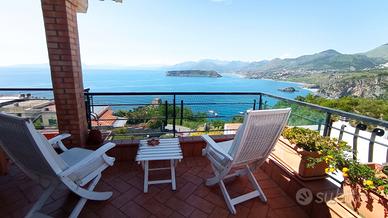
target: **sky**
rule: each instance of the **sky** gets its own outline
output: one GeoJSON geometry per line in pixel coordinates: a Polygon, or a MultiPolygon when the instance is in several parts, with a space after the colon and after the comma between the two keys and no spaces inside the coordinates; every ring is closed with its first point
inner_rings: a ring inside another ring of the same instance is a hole
{"type": "MultiPolygon", "coordinates": [[[[296,57],[301,55],[315,53],[332,48],[343,53],[354,53],[363,52],[388,42],[388,1],[384,0],[247,0],[123,0],[123,3],[116,3],[108,0],[104,1],[90,0],[87,14],[78,14],[78,21],[82,63],[88,65],[101,65],[122,66],[169,65],[187,61],[194,61],[205,59],[256,61],[266,59],[296,57]]],[[[40,0],[20,0],[18,1],[2,1],[0,9],[0,66],[48,63],[48,59],[40,0]]]]}

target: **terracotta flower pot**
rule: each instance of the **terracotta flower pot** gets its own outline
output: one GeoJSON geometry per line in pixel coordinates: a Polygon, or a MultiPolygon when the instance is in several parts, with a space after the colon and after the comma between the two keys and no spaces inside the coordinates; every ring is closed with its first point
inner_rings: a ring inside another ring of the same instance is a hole
{"type": "Polygon", "coordinates": [[[294,144],[293,144],[288,140],[282,137],[280,137],[278,142],[273,150],[272,155],[282,163],[289,169],[295,173],[300,179],[304,180],[308,180],[321,179],[326,177],[325,169],[329,166],[324,162],[320,163],[311,168],[307,167],[309,156],[314,158],[319,157],[319,154],[316,152],[305,151],[304,149],[300,148],[294,144]]]}
{"type": "Polygon", "coordinates": [[[347,179],[343,183],[343,201],[347,206],[352,208],[356,212],[363,217],[374,218],[388,218],[388,199],[384,196],[377,193],[373,191],[368,191],[363,188],[363,186],[357,183],[352,185],[347,179]]]}

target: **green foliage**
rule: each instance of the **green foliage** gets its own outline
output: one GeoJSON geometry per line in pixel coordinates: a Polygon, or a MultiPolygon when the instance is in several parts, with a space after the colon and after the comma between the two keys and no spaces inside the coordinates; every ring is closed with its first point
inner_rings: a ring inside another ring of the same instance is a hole
{"type": "Polygon", "coordinates": [[[346,164],[342,169],[343,174],[345,178],[353,184],[357,183],[363,186],[364,190],[371,190],[387,196],[388,194],[388,179],[386,175],[379,169],[373,169],[369,166],[364,164],[360,164],[357,160],[348,160],[346,164]]]}
{"type": "Polygon", "coordinates": [[[341,72],[337,72],[333,73],[329,72],[319,73],[310,73],[299,75],[291,75],[293,76],[286,79],[289,81],[300,82],[320,85],[321,86],[328,82],[332,76],[333,77],[334,77],[342,82],[351,81],[351,80],[360,79],[371,78],[375,78],[388,75],[388,69],[386,68],[384,69],[379,69],[369,70],[359,71],[341,72]]]}
{"type": "MultiPolygon", "coordinates": [[[[321,112],[312,109],[308,107],[303,106],[282,101],[278,101],[273,107],[274,108],[290,108],[292,109],[292,113],[289,119],[288,123],[290,126],[311,125],[318,125],[316,124],[322,123],[325,118],[325,115],[321,112]]],[[[300,100],[301,96],[300,96],[296,98],[298,99],[296,100],[300,100]]]]}
{"type": "Polygon", "coordinates": [[[223,129],[224,127],[224,125],[226,122],[222,120],[212,120],[211,122],[211,126],[212,126],[216,129],[223,129]]]}
{"type": "Polygon", "coordinates": [[[308,129],[296,127],[292,128],[285,128],[282,134],[282,136],[289,140],[292,143],[302,148],[307,151],[319,151],[320,147],[316,144],[321,138],[321,137],[317,131],[315,131],[308,129]]]}
{"type": "Polygon", "coordinates": [[[320,135],[317,131],[310,130],[304,128],[294,127],[292,128],[287,128],[283,131],[282,135],[292,143],[303,149],[307,151],[314,152],[318,152],[319,156],[315,158],[309,158],[308,167],[312,167],[319,163],[325,161],[329,166],[328,170],[331,172],[340,165],[343,166],[345,162],[346,158],[345,154],[350,151],[350,147],[348,146],[346,142],[334,140],[329,137],[324,137],[320,135]]]}
{"type": "Polygon", "coordinates": [[[35,125],[33,126],[37,129],[44,129],[43,123],[41,119],[41,118],[37,119],[36,119],[33,124],[35,125]]]}
{"type": "Polygon", "coordinates": [[[233,123],[243,123],[244,119],[244,116],[238,115],[235,116],[234,115],[231,121],[233,123]]]}
{"type": "Polygon", "coordinates": [[[371,179],[373,178],[375,174],[373,169],[372,169],[367,165],[360,164],[356,161],[352,160],[350,160],[347,165],[347,168],[350,170],[346,173],[348,174],[348,179],[353,183],[361,182],[365,179],[371,179]]]}
{"type": "Polygon", "coordinates": [[[113,133],[117,134],[122,135],[126,134],[128,132],[127,128],[123,127],[121,128],[119,128],[113,129],[113,133]]]}
{"type": "MultiPolygon", "coordinates": [[[[140,124],[145,124],[146,128],[156,129],[161,127],[166,124],[165,118],[167,113],[168,121],[167,119],[167,124],[172,124],[172,120],[174,113],[174,105],[167,105],[167,112],[165,105],[149,105],[147,106],[141,106],[128,111],[120,110],[114,113],[115,116],[124,117],[128,118],[127,123],[131,125],[140,124]]],[[[207,122],[207,114],[202,112],[194,112],[188,107],[183,107],[183,125],[190,128],[195,129],[207,122]]],[[[181,107],[176,106],[175,111],[177,123],[181,118],[181,107]]]]}
{"type": "Polygon", "coordinates": [[[305,97],[300,97],[297,99],[310,103],[320,105],[326,107],[337,109],[349,112],[356,113],[367,116],[388,121],[388,101],[380,99],[373,99],[353,97],[344,97],[337,99],[328,99],[310,94],[305,97]]]}
{"type": "Polygon", "coordinates": [[[347,143],[326,137],[320,136],[318,132],[297,127],[292,128],[287,128],[283,131],[282,135],[292,143],[302,148],[307,151],[313,151],[318,152],[319,156],[314,158],[310,157],[308,160],[309,162],[307,166],[312,167],[321,162],[325,162],[329,165],[325,172],[333,172],[336,170],[342,170],[343,176],[352,183],[358,183],[366,190],[372,190],[382,194],[388,195],[388,178],[380,169],[376,170],[373,169],[367,165],[361,164],[352,158],[351,149],[347,144],[347,143]]]}
{"type": "Polygon", "coordinates": [[[152,129],[156,129],[161,127],[163,125],[163,121],[160,119],[155,118],[148,120],[146,124],[147,127],[152,129]]]}
{"type": "Polygon", "coordinates": [[[123,110],[119,110],[117,111],[116,111],[112,114],[115,116],[122,117],[126,117],[128,112],[128,111],[123,110]]]}
{"type": "Polygon", "coordinates": [[[196,129],[205,124],[205,121],[194,121],[186,119],[184,119],[182,123],[183,126],[186,127],[190,128],[191,129],[196,129]]]}

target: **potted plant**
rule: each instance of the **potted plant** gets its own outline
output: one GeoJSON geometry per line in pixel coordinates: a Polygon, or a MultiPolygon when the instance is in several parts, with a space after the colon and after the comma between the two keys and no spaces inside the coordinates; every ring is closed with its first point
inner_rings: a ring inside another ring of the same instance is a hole
{"type": "Polygon", "coordinates": [[[385,174],[382,166],[377,164],[361,164],[354,160],[349,160],[342,168],[344,178],[343,187],[343,194],[339,199],[347,206],[353,209],[355,212],[364,217],[379,218],[388,217],[388,176],[385,174]]]}
{"type": "Polygon", "coordinates": [[[294,172],[300,179],[305,180],[322,179],[330,172],[334,172],[336,168],[335,167],[344,152],[350,149],[345,142],[335,140],[328,137],[320,136],[319,132],[308,129],[296,127],[291,128],[287,127],[283,132],[272,154],[277,159],[290,170],[294,172]]]}

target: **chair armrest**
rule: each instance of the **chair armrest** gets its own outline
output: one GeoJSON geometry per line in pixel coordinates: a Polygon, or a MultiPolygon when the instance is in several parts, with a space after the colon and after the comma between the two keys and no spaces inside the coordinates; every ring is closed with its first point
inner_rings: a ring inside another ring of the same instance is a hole
{"type": "Polygon", "coordinates": [[[61,173],[59,175],[64,177],[69,175],[74,172],[75,172],[92,162],[96,159],[101,157],[102,156],[109,150],[116,146],[116,144],[110,142],[105,144],[83,159],[81,161],[70,167],[61,173]]]}
{"type": "Polygon", "coordinates": [[[229,159],[231,161],[234,159],[224,150],[208,135],[202,135],[201,137],[207,142],[207,146],[208,146],[206,149],[209,147],[210,147],[211,150],[224,157],[225,158],[229,159]]]}
{"type": "Polygon", "coordinates": [[[54,147],[55,147],[55,145],[59,147],[62,151],[66,151],[68,150],[64,145],[62,142],[62,140],[63,140],[70,137],[71,135],[72,134],[65,133],[58,135],[53,138],[47,141],[54,147]]]}

